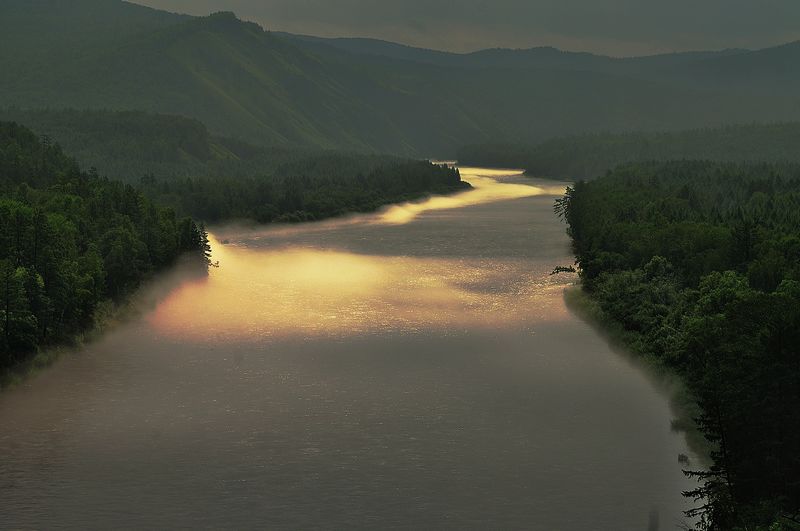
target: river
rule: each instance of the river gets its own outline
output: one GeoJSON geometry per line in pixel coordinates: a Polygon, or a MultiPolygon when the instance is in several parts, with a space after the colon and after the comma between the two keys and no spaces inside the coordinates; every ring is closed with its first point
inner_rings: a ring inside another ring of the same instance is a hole
{"type": "Polygon", "coordinates": [[[647,376],[565,307],[562,291],[576,280],[572,275],[549,276],[554,267],[572,263],[564,225],[553,215],[552,204],[564,185],[522,177],[518,172],[462,168],[462,176],[476,188],[458,195],[391,207],[379,213],[312,224],[278,227],[215,227],[214,258],[221,264],[204,279],[173,277],[169,288],[153,286],[157,301],[149,310],[0,397],[0,528],[140,529],[145,528],[331,528],[592,530],[675,529],[688,505],[680,493],[694,485],[682,475],[678,454],[691,455],[682,436],[671,431],[669,405],[647,376]]]}

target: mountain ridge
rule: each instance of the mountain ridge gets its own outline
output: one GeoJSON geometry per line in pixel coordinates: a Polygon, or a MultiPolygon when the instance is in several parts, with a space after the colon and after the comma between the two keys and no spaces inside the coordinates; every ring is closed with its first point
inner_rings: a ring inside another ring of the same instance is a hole
{"type": "MultiPolygon", "coordinates": [[[[309,44],[324,45],[355,54],[380,56],[442,65],[487,66],[480,59],[500,56],[515,57],[517,67],[524,66],[524,56],[541,58],[546,56],[564,58],[568,57],[616,63],[628,63],[648,61],[670,62],[676,59],[697,60],[746,53],[752,50],[730,48],[716,51],[700,50],[625,57],[616,57],[584,51],[569,51],[550,46],[541,46],[526,48],[495,47],[460,53],[413,46],[380,39],[361,37],[322,37],[284,32],[272,32],[288,39],[309,44]]],[[[527,67],[542,67],[532,64],[527,67]]]]}
{"type": "MultiPolygon", "coordinates": [[[[114,0],[77,0],[67,5],[49,0],[10,0],[0,6],[0,21],[10,12],[20,29],[0,35],[0,49],[32,48],[20,54],[30,60],[24,69],[10,53],[0,54],[0,69],[18,74],[0,78],[0,106],[27,108],[101,108],[183,115],[203,122],[213,134],[237,138],[261,145],[308,146],[421,156],[452,156],[460,146],[491,141],[531,142],[558,135],[597,131],[686,129],[735,122],[800,119],[800,104],[795,87],[794,47],[747,52],[702,52],[622,60],[545,48],[532,51],[488,50],[465,55],[423,50],[438,63],[372,54],[356,54],[325,44],[325,39],[292,37],[237,18],[232,12],[219,12],[203,18],[177,15],[114,0]],[[733,66],[740,60],[769,65],[763,78],[735,78],[733,66]],[[52,40],[38,43],[24,30],[40,23],[60,27],[52,40]],[[48,53],[55,46],[61,48],[78,38],[85,52],[79,56],[48,53]],[[130,18],[134,23],[119,32],[115,31],[130,18]],[[788,63],[788,74],[777,67],[788,63]],[[44,22],[36,18],[46,8],[44,22]]],[[[389,49],[417,55],[420,50],[384,42],[389,49]]]]}

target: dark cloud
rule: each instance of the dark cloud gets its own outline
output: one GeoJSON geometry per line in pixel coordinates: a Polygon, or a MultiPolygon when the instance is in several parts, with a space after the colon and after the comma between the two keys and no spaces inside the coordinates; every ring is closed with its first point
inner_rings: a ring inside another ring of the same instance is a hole
{"type": "Polygon", "coordinates": [[[658,52],[736,47],[757,48],[800,39],[800,0],[135,0],[139,3],[168,10],[199,14],[222,10],[234,11],[242,18],[255,21],[269,29],[326,36],[368,36],[419,46],[460,51],[499,46],[508,47],[526,47],[549,45],[572,50],[585,50],[616,55],[634,55],[658,52]]]}

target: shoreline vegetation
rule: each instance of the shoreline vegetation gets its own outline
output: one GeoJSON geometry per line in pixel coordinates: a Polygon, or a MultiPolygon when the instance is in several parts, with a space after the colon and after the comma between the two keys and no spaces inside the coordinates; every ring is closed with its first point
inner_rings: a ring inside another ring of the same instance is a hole
{"type": "Polygon", "coordinates": [[[146,279],[127,297],[119,301],[109,300],[102,301],[95,310],[90,323],[85,329],[77,331],[71,338],[65,338],[60,344],[50,345],[38,349],[17,364],[0,371],[0,394],[21,384],[45,370],[64,357],[75,353],[90,344],[103,338],[104,335],[142,316],[156,307],[163,294],[190,278],[203,278],[207,273],[205,269],[197,267],[196,259],[190,255],[183,255],[167,270],[158,272],[146,279]]]}
{"type": "Polygon", "coordinates": [[[564,300],[567,308],[596,331],[600,336],[604,338],[618,355],[641,370],[650,381],[667,397],[673,417],[670,427],[675,432],[680,433],[684,436],[689,448],[701,462],[688,464],[707,466],[711,466],[711,454],[713,447],[701,432],[695,420],[701,413],[696,401],[688,387],[686,379],[662,360],[656,357],[639,355],[630,348],[631,342],[628,331],[606,313],[598,302],[589,296],[579,282],[564,290],[564,300]]]}
{"type": "Polygon", "coordinates": [[[172,209],[158,206],[133,187],[101,177],[94,171],[85,172],[56,145],[15,123],[0,123],[0,233],[0,373],[21,366],[43,348],[71,343],[92,326],[109,301],[119,303],[129,297],[145,280],[175,264],[181,256],[192,256],[197,269],[202,270],[209,265],[205,247],[207,240],[204,228],[189,217],[178,217],[172,209]]]}
{"type": "MultiPolygon", "coordinates": [[[[0,279],[0,390],[51,364],[62,352],[78,346],[132,311],[131,301],[145,284],[181,262],[191,262],[200,274],[207,274],[211,251],[204,225],[194,220],[218,222],[248,219],[258,223],[291,223],[319,220],[348,214],[374,211],[385,205],[469,189],[456,168],[394,157],[310,150],[297,151],[248,148],[259,152],[251,160],[224,159],[217,165],[203,166],[208,173],[191,178],[180,172],[184,141],[174,137],[166,144],[161,136],[148,134],[148,128],[174,120],[140,113],[75,112],[67,113],[76,130],[95,131],[80,137],[85,157],[109,160],[114,156],[100,133],[116,120],[130,126],[132,121],[139,127],[120,127],[112,143],[121,154],[125,145],[136,145],[126,156],[116,155],[115,166],[131,172],[145,168],[138,157],[161,149],[170,163],[160,167],[163,177],[146,172],[136,186],[102,177],[94,167],[85,172],[49,135],[40,136],[15,122],[0,122],[0,279]]],[[[196,149],[211,148],[195,121],[188,124],[196,149]]],[[[58,137],[70,142],[68,129],[62,129],[58,137]]],[[[177,131],[187,125],[185,120],[177,119],[177,131]]],[[[182,168],[189,173],[201,163],[182,168]]]]}
{"type": "MultiPolygon", "coordinates": [[[[692,398],[697,404],[696,426],[707,440],[712,463],[706,470],[686,472],[699,482],[698,488],[685,494],[700,505],[688,515],[699,518],[701,530],[797,530],[800,501],[800,369],[797,356],[800,335],[800,165],[719,163],[696,161],[626,164],[595,180],[578,182],[555,204],[555,212],[566,220],[579,268],[582,294],[569,299],[646,364],[665,367],[679,375],[687,385],[680,399],[692,398]]],[[[689,414],[692,404],[683,404],[689,414]]],[[[678,427],[686,428],[679,416],[678,427]]]]}

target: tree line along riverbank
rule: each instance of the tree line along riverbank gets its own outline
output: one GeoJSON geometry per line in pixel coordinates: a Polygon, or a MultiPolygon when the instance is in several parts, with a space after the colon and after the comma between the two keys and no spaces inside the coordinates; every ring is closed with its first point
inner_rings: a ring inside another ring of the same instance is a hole
{"type": "Polygon", "coordinates": [[[692,397],[700,407],[698,427],[712,446],[712,465],[705,471],[687,472],[698,479],[698,489],[686,494],[698,501],[696,513],[705,529],[796,529],[800,502],[800,352],[800,165],[681,162],[624,164],[595,181],[576,183],[556,205],[556,212],[567,220],[584,291],[601,311],[601,319],[613,323],[633,352],[675,370],[684,378],[692,397]]]}

